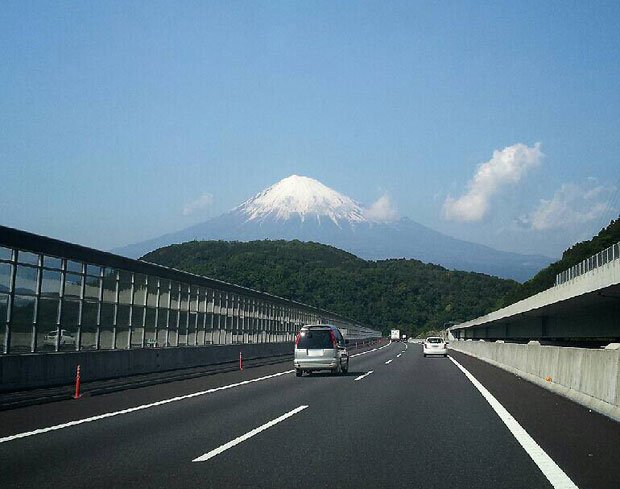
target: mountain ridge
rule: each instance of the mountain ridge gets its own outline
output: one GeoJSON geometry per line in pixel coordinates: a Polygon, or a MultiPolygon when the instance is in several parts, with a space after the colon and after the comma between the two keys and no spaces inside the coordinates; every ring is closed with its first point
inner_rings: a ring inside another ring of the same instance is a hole
{"type": "Polygon", "coordinates": [[[445,322],[472,319],[493,310],[504,295],[513,291],[518,286],[516,282],[473,272],[451,271],[437,265],[425,264],[418,260],[393,259],[376,261],[364,260],[350,253],[328,245],[279,240],[274,241],[265,240],[246,242],[214,241],[194,241],[162,248],[145,255],[143,260],[234,283],[326,309],[387,331],[392,327],[401,329],[409,334],[417,334],[424,330],[442,328],[445,322]]]}
{"type": "Polygon", "coordinates": [[[396,220],[381,220],[368,218],[368,210],[350,198],[333,190],[314,179],[292,175],[262,191],[227,213],[176,232],[113,250],[116,253],[135,258],[166,245],[195,240],[214,240],[247,241],[270,239],[298,240],[324,243],[352,253],[364,259],[375,260],[394,258],[409,258],[437,264],[456,270],[473,271],[521,281],[527,280],[542,268],[551,262],[550,258],[539,255],[524,255],[496,250],[487,246],[450,237],[406,217],[396,220]]]}

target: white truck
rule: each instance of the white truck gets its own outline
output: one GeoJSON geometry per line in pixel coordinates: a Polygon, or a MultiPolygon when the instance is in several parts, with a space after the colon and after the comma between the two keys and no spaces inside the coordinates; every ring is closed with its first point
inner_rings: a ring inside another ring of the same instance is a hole
{"type": "Polygon", "coordinates": [[[392,329],[391,332],[390,337],[391,341],[400,341],[401,336],[400,335],[400,330],[396,329],[392,329]]]}

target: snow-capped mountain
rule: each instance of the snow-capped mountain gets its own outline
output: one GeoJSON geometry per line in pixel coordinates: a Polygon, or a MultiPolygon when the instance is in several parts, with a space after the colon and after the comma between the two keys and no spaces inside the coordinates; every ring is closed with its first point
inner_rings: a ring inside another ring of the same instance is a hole
{"type": "Polygon", "coordinates": [[[388,222],[370,218],[368,209],[346,196],[309,177],[293,175],[274,184],[225,214],[177,232],[112,251],[126,256],[137,258],[160,247],[192,240],[229,240],[246,241],[262,239],[278,239],[312,241],[328,244],[355,254],[364,259],[414,258],[425,262],[438,264],[451,269],[480,272],[523,281],[529,278],[551,261],[548,257],[504,252],[482,245],[452,238],[407,218],[388,222]]]}
{"type": "Polygon", "coordinates": [[[328,219],[338,226],[343,222],[353,223],[369,221],[364,217],[364,209],[357,203],[350,198],[337,192],[314,179],[303,176],[292,175],[276,183],[245,202],[231,211],[247,215],[247,221],[265,221],[271,219],[278,221],[285,221],[297,216],[303,222],[307,219],[315,219],[320,225],[321,219],[328,219]]]}

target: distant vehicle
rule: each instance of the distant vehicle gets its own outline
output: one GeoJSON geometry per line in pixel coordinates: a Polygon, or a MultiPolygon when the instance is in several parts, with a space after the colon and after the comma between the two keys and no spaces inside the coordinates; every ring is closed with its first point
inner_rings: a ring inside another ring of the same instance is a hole
{"type": "Polygon", "coordinates": [[[310,374],[314,371],[321,370],[328,370],[335,374],[346,373],[349,368],[349,357],[344,338],[337,327],[329,325],[310,325],[302,327],[296,337],[294,356],[294,364],[296,376],[300,377],[305,372],[310,374]]]}
{"type": "Polygon", "coordinates": [[[407,340],[407,335],[405,334],[404,333],[401,337],[401,341],[406,342],[407,340]]]}
{"type": "Polygon", "coordinates": [[[390,337],[391,341],[400,341],[400,330],[396,329],[392,329],[391,332],[390,337]]]}
{"type": "MultiPolygon", "coordinates": [[[[61,346],[68,345],[76,345],[75,337],[68,331],[63,329],[61,333],[59,345],[61,346]]],[[[56,343],[57,331],[53,330],[48,332],[43,339],[43,344],[46,346],[50,346],[55,347],[56,343]]]]}
{"type": "Polygon", "coordinates": [[[423,354],[425,358],[428,355],[443,355],[445,358],[447,355],[447,343],[440,337],[427,337],[423,344],[423,354]]]}

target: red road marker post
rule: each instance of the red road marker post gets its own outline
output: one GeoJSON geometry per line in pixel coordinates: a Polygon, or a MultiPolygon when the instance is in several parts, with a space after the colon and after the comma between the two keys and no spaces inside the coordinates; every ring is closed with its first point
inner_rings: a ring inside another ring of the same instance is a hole
{"type": "Polygon", "coordinates": [[[240,350],[239,357],[239,366],[240,370],[243,370],[243,362],[242,353],[240,350]]]}
{"type": "Polygon", "coordinates": [[[75,399],[79,399],[80,397],[80,365],[77,365],[76,377],[75,388],[75,393],[73,397],[75,399]]]}

